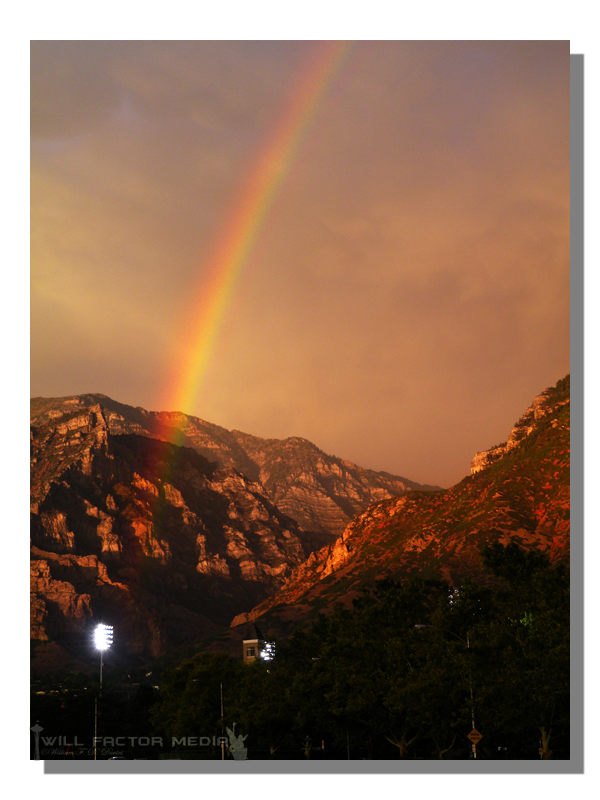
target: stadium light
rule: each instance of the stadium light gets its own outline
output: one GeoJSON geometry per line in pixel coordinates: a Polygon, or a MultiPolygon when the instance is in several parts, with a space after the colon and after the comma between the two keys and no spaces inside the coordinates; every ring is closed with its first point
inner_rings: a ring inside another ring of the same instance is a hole
{"type": "MultiPolygon", "coordinates": [[[[103,651],[111,647],[113,639],[113,626],[111,626],[100,623],[96,628],[94,632],[94,640],[95,646],[100,652],[100,685],[99,696],[101,699],[102,693],[103,651]]],[[[95,719],[94,742],[94,760],[97,760],[97,734],[98,712],[98,698],[95,698],[95,719]]]]}
{"type": "Polygon", "coordinates": [[[94,635],[94,639],[96,648],[101,651],[107,649],[111,646],[113,637],[113,627],[103,624],[99,624],[96,629],[94,635]]]}

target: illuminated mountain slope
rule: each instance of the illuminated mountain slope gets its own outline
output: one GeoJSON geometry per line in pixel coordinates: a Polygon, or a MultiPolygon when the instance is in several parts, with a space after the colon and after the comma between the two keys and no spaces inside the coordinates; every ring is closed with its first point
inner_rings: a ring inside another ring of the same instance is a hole
{"type": "Polygon", "coordinates": [[[234,626],[266,615],[262,627],[274,634],[286,633],[300,622],[312,621],[317,613],[337,602],[349,603],[361,587],[387,575],[400,580],[415,574],[446,579],[457,585],[466,575],[485,580],[479,553],[483,545],[496,541],[506,543],[513,540],[526,547],[547,551],[552,559],[568,559],[570,528],[570,383],[569,376],[541,394],[514,427],[506,443],[494,449],[494,456],[487,459],[478,453],[474,460],[476,471],[448,490],[411,493],[374,504],[355,519],[335,542],[314,553],[293,572],[281,589],[247,614],[238,615],[233,622],[234,626]]]}
{"type": "Polygon", "coordinates": [[[301,528],[305,555],[329,543],[342,533],[350,521],[375,501],[403,494],[411,490],[439,488],[420,484],[392,474],[365,469],[353,463],[325,453],[308,440],[298,437],[283,439],[265,439],[237,431],[231,431],[198,418],[177,412],[150,412],[120,403],[100,393],[58,398],[32,398],[31,403],[31,422],[36,425],[48,424],[61,415],[101,404],[111,434],[133,434],[160,439],[191,448],[222,467],[236,469],[252,481],[261,483],[266,494],[281,511],[295,520],[301,528]]]}

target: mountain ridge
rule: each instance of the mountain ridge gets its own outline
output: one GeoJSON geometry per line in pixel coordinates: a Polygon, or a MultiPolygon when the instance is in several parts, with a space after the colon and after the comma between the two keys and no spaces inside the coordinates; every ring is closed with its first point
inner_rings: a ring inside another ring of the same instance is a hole
{"type": "MultiPolygon", "coordinates": [[[[229,431],[178,413],[153,413],[103,398],[104,404],[89,405],[98,395],[32,400],[32,634],[37,670],[70,663],[81,669],[91,622],[105,615],[118,620],[124,657],[145,660],[200,640],[207,649],[235,649],[244,624],[260,619],[268,636],[286,636],[296,627],[306,625],[339,602],[347,605],[365,587],[382,578],[441,577],[457,586],[467,576],[481,579],[480,549],[484,544],[513,541],[548,552],[553,560],[569,558],[570,385],[568,376],[537,397],[511,430],[506,442],[475,455],[471,474],[449,489],[413,489],[392,497],[381,472],[358,501],[365,504],[338,536],[332,536],[307,533],[287,511],[286,502],[301,504],[321,492],[341,515],[344,501],[355,491],[355,482],[343,494],[338,487],[349,477],[359,484],[367,471],[336,457],[329,457],[306,439],[265,440],[237,431],[229,431]],[[247,459],[264,483],[214,460],[215,453],[224,453],[223,460],[247,459]],[[159,433],[193,442],[195,446],[172,444],[159,433]],[[159,426],[149,437],[150,422],[159,426]]],[[[323,526],[328,516],[317,502],[315,515],[323,526]]]]}
{"type": "Polygon", "coordinates": [[[102,394],[84,394],[57,398],[31,398],[31,423],[47,423],[74,409],[100,405],[105,409],[109,432],[114,433],[135,433],[193,448],[207,459],[217,461],[221,467],[231,467],[264,486],[267,495],[286,514],[292,517],[305,532],[310,551],[337,538],[351,520],[374,500],[401,495],[408,491],[433,488],[387,472],[379,472],[361,467],[352,462],[327,454],[307,439],[295,436],[284,439],[265,439],[236,430],[231,431],[196,417],[177,412],[154,412],[120,403],[102,394]]]}
{"type": "Polygon", "coordinates": [[[553,559],[569,559],[570,380],[568,376],[540,394],[513,427],[506,443],[475,455],[471,474],[448,490],[414,492],[373,504],[351,522],[336,541],[315,552],[293,571],[281,588],[251,611],[236,616],[231,623],[232,628],[264,617],[264,625],[276,634],[286,632],[301,620],[313,619],[320,610],[331,609],[335,602],[350,603],[362,587],[384,577],[404,579],[413,574],[446,579],[452,584],[467,576],[482,580],[480,549],[485,544],[516,540],[522,545],[547,551],[553,559]]]}

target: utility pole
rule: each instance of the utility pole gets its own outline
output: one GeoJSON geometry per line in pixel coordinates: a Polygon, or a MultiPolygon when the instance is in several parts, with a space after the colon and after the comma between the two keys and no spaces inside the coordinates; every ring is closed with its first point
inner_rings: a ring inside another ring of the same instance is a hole
{"type": "Polygon", "coordinates": [[[224,760],[224,748],[223,721],[224,713],[223,700],[223,696],[222,681],[220,685],[221,713],[222,727],[221,748],[222,760],[224,760]]]}
{"type": "MultiPolygon", "coordinates": [[[[475,730],[474,713],[474,701],[473,697],[472,676],[472,670],[470,648],[469,637],[468,630],[466,636],[467,648],[469,651],[469,675],[470,693],[471,701],[472,723],[472,730],[475,730]]],[[[472,746],[473,758],[477,759],[476,743],[473,741],[472,746]]]]}
{"type": "MultiPolygon", "coordinates": [[[[469,681],[471,705],[472,726],[472,730],[468,737],[472,743],[472,748],[473,758],[477,759],[476,748],[476,744],[483,736],[475,729],[474,714],[474,702],[472,680],[472,670],[469,634],[467,630],[466,634],[466,643],[469,654],[469,681]]],[[[435,628],[449,633],[464,643],[465,641],[458,635],[446,628],[439,628],[438,626],[426,624],[415,624],[415,628],[419,629],[428,628],[435,628]]]]}

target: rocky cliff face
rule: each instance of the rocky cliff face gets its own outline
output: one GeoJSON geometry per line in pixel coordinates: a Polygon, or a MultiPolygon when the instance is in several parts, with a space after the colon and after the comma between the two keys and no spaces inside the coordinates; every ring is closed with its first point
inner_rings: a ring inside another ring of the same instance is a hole
{"type": "Polygon", "coordinates": [[[561,407],[569,403],[569,397],[557,401],[555,397],[556,393],[555,389],[548,389],[534,399],[532,404],[511,430],[508,440],[487,450],[476,453],[471,463],[471,474],[475,474],[488,467],[493,463],[507,455],[535,430],[536,423],[544,417],[550,414],[555,415],[552,423],[555,427],[559,424],[557,414],[561,407]]]}
{"type": "Polygon", "coordinates": [[[265,440],[235,431],[233,435],[258,469],[258,477],[275,504],[285,513],[297,520],[303,530],[315,532],[327,541],[342,533],[349,521],[373,502],[400,495],[412,490],[432,488],[386,473],[364,469],[351,462],[326,454],[306,439],[295,437],[284,440],[265,440]]]}
{"type": "Polygon", "coordinates": [[[33,424],[47,424],[63,414],[102,405],[110,434],[134,433],[190,447],[221,466],[235,469],[253,481],[260,482],[269,498],[283,512],[296,520],[304,532],[303,539],[306,555],[338,537],[353,518],[373,502],[404,494],[408,491],[438,488],[424,485],[388,473],[369,470],[325,453],[305,439],[294,437],[283,440],[258,438],[238,431],[230,431],[198,418],[179,413],[152,412],[118,403],[103,395],[94,394],[60,398],[36,398],[31,401],[31,416],[33,424]]]}
{"type": "Polygon", "coordinates": [[[457,585],[467,575],[485,581],[480,558],[481,546],[496,541],[504,543],[514,540],[523,546],[547,551],[552,559],[569,559],[570,509],[570,422],[569,381],[568,377],[538,397],[512,430],[508,441],[494,457],[481,462],[482,467],[447,491],[415,492],[374,504],[356,518],[335,542],[314,553],[292,573],[282,588],[250,612],[235,616],[232,627],[263,617],[261,625],[273,635],[286,635],[293,626],[313,621],[318,612],[330,608],[334,602],[349,603],[361,587],[387,576],[400,580],[414,574],[445,579],[457,585]]]}
{"type": "Polygon", "coordinates": [[[305,557],[299,526],[275,507],[260,485],[232,469],[220,469],[192,449],[129,433],[112,434],[102,406],[81,407],[74,403],[71,413],[46,415],[47,422],[31,427],[31,628],[39,663],[85,660],[91,651],[89,634],[95,622],[110,620],[118,629],[122,658],[146,660],[186,641],[197,639],[227,623],[241,607],[249,608],[272,592],[305,557]]]}

